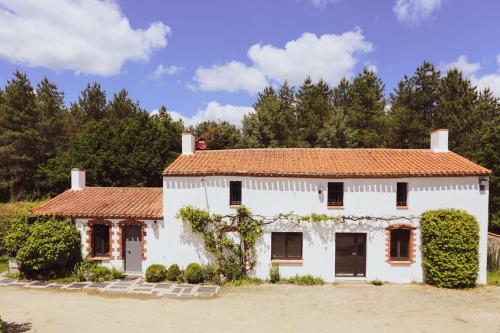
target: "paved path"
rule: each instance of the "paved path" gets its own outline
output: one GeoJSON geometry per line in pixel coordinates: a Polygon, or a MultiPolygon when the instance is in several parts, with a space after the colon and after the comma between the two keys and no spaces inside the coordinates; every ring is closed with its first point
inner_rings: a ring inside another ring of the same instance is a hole
{"type": "Polygon", "coordinates": [[[99,292],[111,293],[141,294],[162,297],[212,297],[219,291],[219,287],[214,285],[204,285],[182,284],[166,282],[156,283],[149,283],[144,281],[143,278],[127,277],[125,279],[109,281],[99,283],[87,282],[59,283],[53,283],[46,281],[20,281],[0,277],[0,286],[14,286],[26,288],[47,289],[76,290],[95,290],[99,292]]]}

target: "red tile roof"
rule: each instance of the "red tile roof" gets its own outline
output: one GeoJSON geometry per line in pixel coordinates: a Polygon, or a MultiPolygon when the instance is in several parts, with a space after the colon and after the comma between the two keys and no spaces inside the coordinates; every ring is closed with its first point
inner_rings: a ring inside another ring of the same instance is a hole
{"type": "Polygon", "coordinates": [[[33,214],[41,216],[63,216],[68,217],[91,218],[101,217],[104,218],[128,218],[151,219],[160,219],[163,217],[162,210],[162,188],[131,188],[109,187],[87,187],[80,191],[68,190],[50,200],[33,211],[33,214]]]}
{"type": "Polygon", "coordinates": [[[242,149],[207,151],[197,151],[192,155],[181,155],[164,170],[163,176],[188,176],[223,175],[289,177],[307,177],[326,178],[337,177],[350,178],[399,177],[446,176],[470,176],[489,175],[490,171],[452,152],[436,152],[426,149],[344,149],[322,148],[279,148],[277,149],[242,149]]]}

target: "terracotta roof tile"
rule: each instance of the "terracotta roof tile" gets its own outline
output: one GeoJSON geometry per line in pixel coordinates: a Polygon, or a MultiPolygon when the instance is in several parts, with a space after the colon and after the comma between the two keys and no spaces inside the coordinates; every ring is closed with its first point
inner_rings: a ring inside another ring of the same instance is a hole
{"type": "Polygon", "coordinates": [[[313,148],[279,148],[275,149],[241,149],[209,151],[197,151],[192,155],[181,155],[164,170],[163,176],[239,175],[244,176],[303,177],[327,178],[332,177],[355,178],[392,177],[449,176],[470,176],[489,175],[490,171],[452,152],[433,152],[427,149],[347,149],[313,148]]]}
{"type": "Polygon", "coordinates": [[[107,218],[127,218],[158,219],[162,219],[162,188],[136,188],[104,187],[87,187],[80,191],[68,190],[52,199],[34,210],[33,214],[41,216],[64,216],[69,217],[92,218],[98,217],[107,218]]]}

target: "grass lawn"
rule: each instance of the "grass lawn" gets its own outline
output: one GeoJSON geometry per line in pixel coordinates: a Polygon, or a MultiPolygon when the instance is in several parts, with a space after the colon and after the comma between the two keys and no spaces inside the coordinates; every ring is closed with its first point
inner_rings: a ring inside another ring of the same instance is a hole
{"type": "Polygon", "coordinates": [[[0,256],[0,273],[1,273],[8,270],[8,258],[5,256],[0,256]]]}
{"type": "Polygon", "coordinates": [[[488,272],[487,275],[487,280],[489,285],[493,285],[500,286],[500,271],[496,271],[498,272],[488,272]]]}

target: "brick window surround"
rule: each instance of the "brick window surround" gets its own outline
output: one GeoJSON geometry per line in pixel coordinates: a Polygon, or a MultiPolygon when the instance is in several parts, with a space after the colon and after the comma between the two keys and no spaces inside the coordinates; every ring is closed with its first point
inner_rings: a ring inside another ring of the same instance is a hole
{"type": "Polygon", "coordinates": [[[415,263],[416,259],[416,231],[415,233],[416,228],[414,226],[407,224],[392,224],[386,228],[386,262],[390,264],[410,264],[415,263]],[[409,260],[391,260],[391,230],[397,230],[399,229],[410,230],[409,245],[409,260]]]}
{"type": "Polygon", "coordinates": [[[144,262],[147,258],[146,254],[147,250],[146,245],[147,242],[146,237],[146,230],[144,222],[133,219],[126,219],[118,222],[118,230],[115,232],[117,236],[117,251],[118,255],[114,258],[119,260],[123,259],[123,227],[132,225],[141,227],[141,241],[142,255],[142,259],[144,262]]]}
{"type": "Polygon", "coordinates": [[[105,220],[101,218],[97,218],[97,219],[90,220],[87,222],[86,239],[87,254],[93,257],[93,251],[92,247],[93,241],[93,236],[92,227],[95,225],[104,225],[108,226],[109,230],[109,256],[104,257],[102,258],[106,258],[110,259],[112,256],[113,249],[112,244],[113,244],[112,237],[112,222],[108,220],[105,220]]]}

